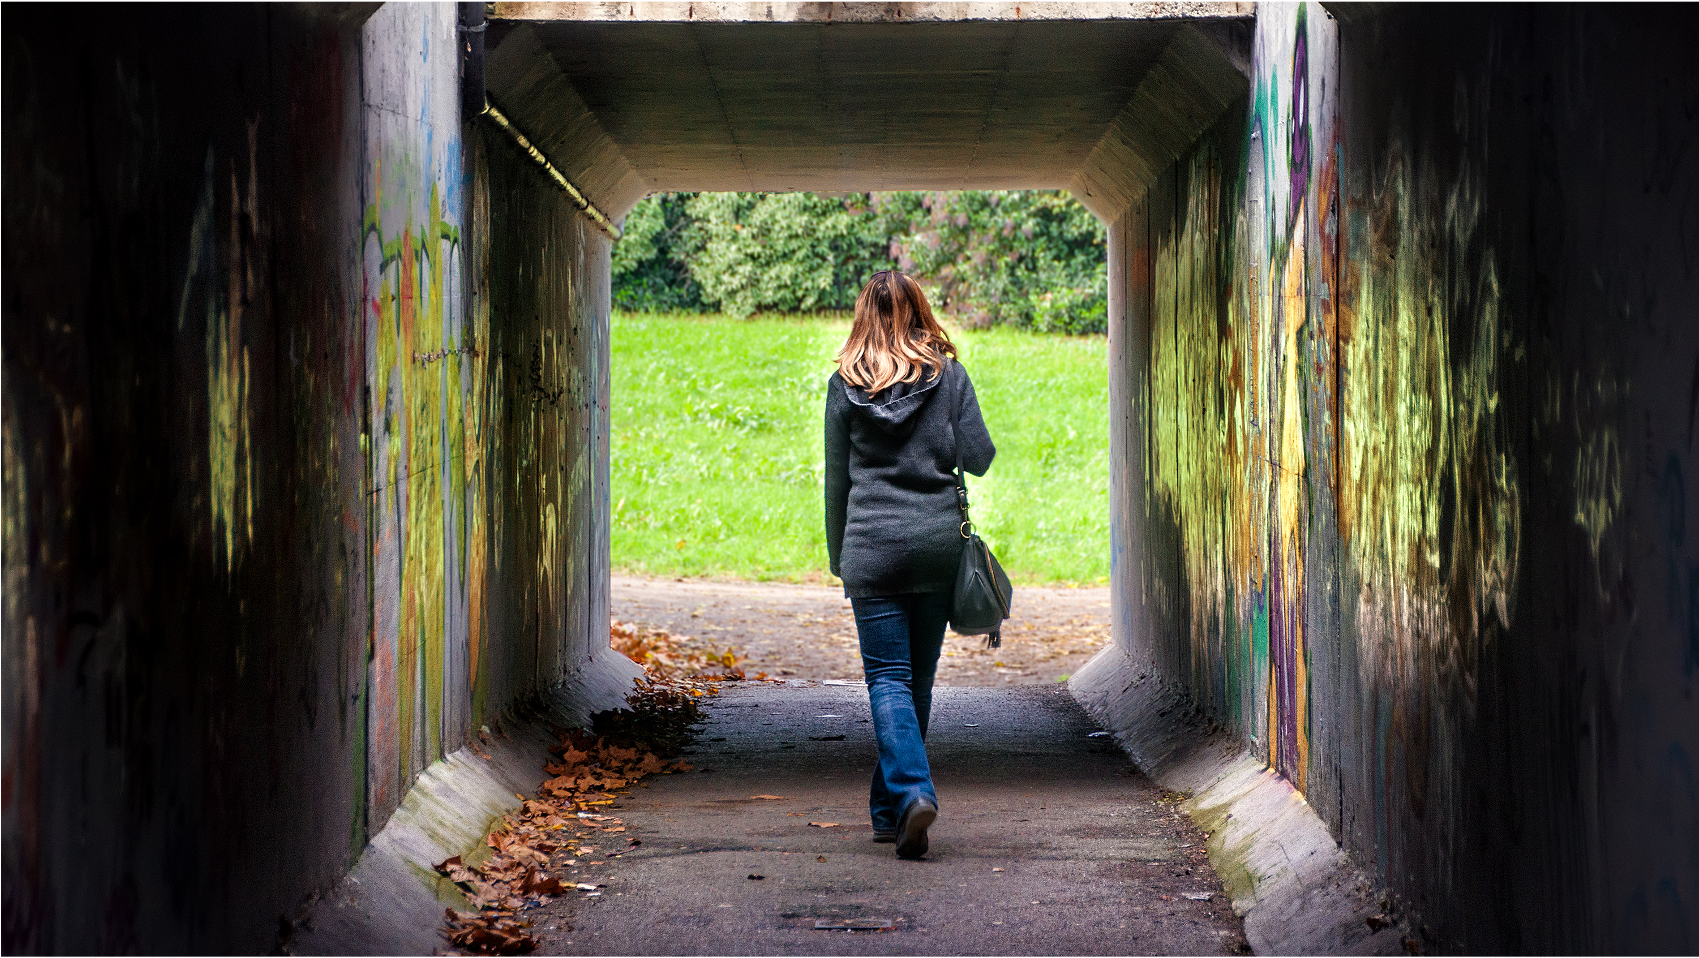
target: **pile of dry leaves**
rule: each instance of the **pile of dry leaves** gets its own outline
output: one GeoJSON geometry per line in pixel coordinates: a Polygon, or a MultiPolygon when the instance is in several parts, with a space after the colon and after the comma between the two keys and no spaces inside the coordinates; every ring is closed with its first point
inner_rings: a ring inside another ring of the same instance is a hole
{"type": "MultiPolygon", "coordinates": [[[[661,679],[692,677],[703,679],[742,680],[746,677],[731,649],[717,651],[713,646],[688,635],[676,635],[665,630],[646,628],[641,625],[613,620],[610,638],[611,647],[646,668],[653,677],[661,679]]],[[[766,680],[766,673],[755,676],[756,680],[766,680]]]]}
{"type": "Polygon", "coordinates": [[[500,821],[485,839],[492,853],[480,863],[470,865],[456,855],[435,867],[462,888],[475,911],[446,910],[446,937],[458,950],[475,954],[520,954],[537,946],[520,912],[572,891],[599,896],[598,885],[562,881],[555,870],[580,863],[603,864],[639,845],[639,840],[617,837],[627,829],[618,819],[595,811],[613,801],[615,792],[650,774],[689,771],[690,765],[671,760],[689,739],[691,726],[703,717],[696,700],[705,690],[696,683],[659,681],[651,676],[628,699],[629,708],[597,714],[591,731],[563,731],[536,797],[500,821]]]}

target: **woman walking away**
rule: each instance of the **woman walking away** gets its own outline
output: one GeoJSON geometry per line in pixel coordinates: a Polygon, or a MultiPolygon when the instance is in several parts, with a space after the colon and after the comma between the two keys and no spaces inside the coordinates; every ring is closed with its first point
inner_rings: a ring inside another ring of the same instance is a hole
{"type": "Polygon", "coordinates": [[[852,331],[836,358],[839,368],[829,381],[825,415],[825,515],[831,570],[841,578],[854,610],[880,756],[871,782],[870,809],[876,841],[895,842],[899,858],[922,857],[939,806],[924,745],[933,685],[961,549],[963,526],[956,499],[955,465],[977,476],[988,470],[995,453],[969,379],[917,282],[895,270],[876,272],[857,298],[852,331]]]}

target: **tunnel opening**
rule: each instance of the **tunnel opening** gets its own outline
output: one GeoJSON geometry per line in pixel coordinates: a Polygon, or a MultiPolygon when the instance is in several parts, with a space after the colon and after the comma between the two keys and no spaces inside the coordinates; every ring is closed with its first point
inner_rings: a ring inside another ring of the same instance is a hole
{"type": "Polygon", "coordinates": [[[614,253],[610,367],[612,607],[616,638],[632,647],[666,641],[717,661],[731,653],[749,676],[858,680],[853,625],[827,562],[822,516],[821,411],[834,354],[848,332],[855,296],[867,275],[894,263],[922,283],[976,383],[999,449],[997,467],[970,482],[976,526],[1023,591],[1001,653],[974,639],[949,639],[942,684],[1062,682],[1108,640],[1108,433],[1104,407],[1106,260],[1102,225],[1064,192],[954,192],[934,193],[660,194],[633,208],[614,253]],[[766,311],[739,318],[751,305],[766,311]]]}

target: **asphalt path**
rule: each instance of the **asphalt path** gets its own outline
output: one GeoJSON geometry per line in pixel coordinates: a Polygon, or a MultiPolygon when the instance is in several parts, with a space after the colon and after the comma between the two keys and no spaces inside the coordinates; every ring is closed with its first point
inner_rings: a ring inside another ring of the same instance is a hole
{"type": "MultiPolygon", "coordinates": [[[[838,587],[789,583],[647,578],[617,575],[612,580],[612,613],[616,619],[701,639],[717,648],[733,649],[746,673],[804,680],[861,679],[862,669],[851,606],[838,587]]],[[[1110,597],[1108,588],[1021,587],[1015,589],[1011,619],[1005,625],[1002,648],[988,651],[979,638],[946,633],[937,682],[949,686],[998,686],[1060,683],[1110,642],[1110,597]]]]}
{"type": "Polygon", "coordinates": [[[864,686],[791,682],[730,684],[708,707],[688,773],[653,777],[609,808],[628,828],[619,838],[641,842],[620,857],[567,869],[564,878],[601,888],[575,892],[530,914],[544,954],[990,954],[1244,954],[1250,950],[1203,851],[1204,837],[1179,810],[1175,799],[1136,771],[1060,686],[937,688],[929,748],[941,808],[924,861],[898,861],[890,844],[874,844],[865,800],[876,748],[864,686]]]}

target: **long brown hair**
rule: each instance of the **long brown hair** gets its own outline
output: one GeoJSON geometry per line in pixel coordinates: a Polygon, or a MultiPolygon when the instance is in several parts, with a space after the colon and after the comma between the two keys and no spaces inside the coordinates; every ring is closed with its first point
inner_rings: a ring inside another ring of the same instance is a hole
{"type": "Polygon", "coordinates": [[[896,383],[915,383],[925,374],[929,379],[942,373],[947,360],[956,358],[956,348],[938,322],[919,283],[895,269],[874,273],[857,298],[854,322],[848,338],[835,357],[843,380],[873,395],[896,383]]]}

